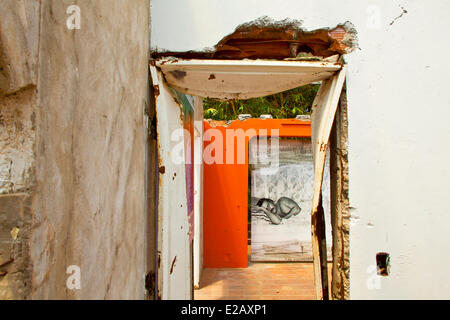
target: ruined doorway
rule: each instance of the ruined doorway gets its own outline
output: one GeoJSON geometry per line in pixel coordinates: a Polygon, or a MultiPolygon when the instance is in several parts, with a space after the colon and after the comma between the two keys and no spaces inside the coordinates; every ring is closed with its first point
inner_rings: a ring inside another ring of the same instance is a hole
{"type": "MultiPolygon", "coordinates": [[[[222,70],[221,72],[232,81],[233,77],[238,77],[235,79],[243,79],[250,74],[254,76],[256,70],[256,75],[262,75],[266,80],[268,74],[265,69],[269,68],[276,77],[280,73],[275,72],[273,68],[288,68],[284,70],[290,70],[289,77],[286,77],[286,73],[282,72],[283,76],[282,79],[292,81],[292,77],[297,76],[297,78],[300,83],[307,83],[313,81],[322,80],[321,77],[327,78],[334,73],[333,69],[340,70],[341,66],[340,64],[319,63],[321,64],[313,63],[295,63],[291,62],[287,63],[283,63],[279,62],[275,63],[265,61],[260,64],[259,62],[251,62],[251,63],[239,61],[213,61],[212,63],[204,61],[182,61],[178,60],[172,61],[164,60],[166,61],[158,61],[157,64],[163,71],[166,77],[167,81],[178,81],[181,74],[183,79],[187,77],[195,77],[186,83],[187,84],[191,83],[195,84],[196,72],[200,77],[202,74],[210,77],[206,79],[211,78],[211,74],[219,75],[218,69],[222,70]],[[301,72],[297,74],[290,68],[297,66],[301,72]],[[313,71],[316,67],[321,68],[324,72],[313,71]],[[188,71],[182,71],[178,70],[183,66],[188,71]],[[241,67],[238,69],[232,69],[237,65],[241,67]],[[224,70],[228,70],[229,68],[232,72],[224,72],[224,70]],[[331,69],[323,69],[331,66],[331,69]],[[245,66],[250,69],[245,70],[245,66]]],[[[333,99],[335,100],[339,98],[340,86],[342,86],[343,81],[343,77],[335,78],[335,80],[326,82],[328,83],[324,87],[322,84],[321,88],[325,88],[320,95],[320,89],[317,99],[319,99],[319,103],[325,103],[330,106],[334,104],[333,99]],[[340,79],[341,85],[337,85],[336,79],[340,79]]],[[[319,269],[319,275],[315,274],[315,280],[318,277],[324,277],[325,279],[328,277],[323,275],[323,270],[326,272],[326,260],[321,262],[325,267],[324,269],[319,269]]],[[[169,271],[173,272],[172,266],[174,262],[171,266],[167,261],[173,261],[174,258],[167,258],[165,268],[169,271]]],[[[217,94],[227,97],[226,96],[228,92],[220,90],[217,94]]],[[[167,102],[174,100],[168,95],[163,100],[167,102]]],[[[164,83],[163,78],[158,76],[160,81],[158,86],[164,83]]],[[[164,255],[165,251],[163,250],[159,250],[158,254],[164,255]]],[[[186,268],[190,269],[192,267],[186,262],[186,268]]],[[[156,67],[154,69],[153,74],[157,73],[156,67]]],[[[326,285],[326,291],[328,295],[328,285],[326,285]]],[[[166,112],[165,109],[160,109],[161,112],[166,112]]],[[[165,280],[170,282],[169,277],[165,280]]],[[[322,172],[323,167],[318,170],[322,172]]],[[[159,87],[160,93],[161,96],[161,87],[159,87]]],[[[168,118],[168,121],[175,121],[168,118]]],[[[170,237],[177,237],[175,234],[170,237]]],[[[171,245],[175,246],[176,241],[171,245]]],[[[256,96],[260,95],[259,91],[256,95],[256,96]]],[[[181,215],[183,213],[179,208],[180,212],[181,215]]],[[[323,150],[323,144],[320,149],[323,150]]],[[[191,275],[186,275],[187,277],[191,277],[191,275]]],[[[277,85],[281,85],[279,81],[277,85]]],[[[163,130],[167,130],[166,126],[163,130]]],[[[166,168],[171,164],[167,164],[166,168]]],[[[320,287],[322,287],[322,283],[320,283],[320,287]]],[[[321,180],[321,173],[320,175],[320,182],[321,180]]],[[[176,87],[178,86],[174,85],[172,86],[176,87]]],[[[206,87],[202,87],[203,90],[206,87]]],[[[190,259],[184,259],[187,261],[190,259]]]]}
{"type": "MultiPolygon", "coordinates": [[[[345,78],[347,68],[342,56],[357,47],[356,33],[351,23],[347,22],[332,29],[325,28],[306,32],[299,21],[285,20],[276,23],[266,17],[255,21],[238,26],[235,32],[224,38],[215,46],[214,50],[181,52],[156,52],[151,55],[155,60],[151,62],[152,78],[157,79],[153,84],[155,91],[157,118],[166,119],[175,123],[168,114],[167,108],[180,109],[176,105],[170,106],[173,99],[167,92],[173,89],[185,94],[203,97],[211,97],[224,100],[249,98],[268,95],[316,81],[323,81],[314,103],[312,117],[312,143],[314,163],[314,192],[312,204],[312,246],[314,265],[315,290],[317,299],[329,299],[326,262],[325,234],[321,190],[325,156],[334,119],[345,78]]],[[[188,237],[177,231],[169,231],[173,226],[167,224],[171,219],[162,220],[164,224],[157,227],[162,236],[158,240],[166,238],[165,244],[169,250],[158,250],[159,255],[166,256],[161,268],[164,280],[159,286],[164,291],[164,286],[173,288],[186,283],[184,278],[179,284],[175,277],[166,275],[174,270],[168,266],[170,259],[170,252],[175,252],[177,243],[188,237]],[[164,281],[170,282],[164,285],[164,281]]],[[[169,216],[171,205],[164,190],[165,184],[169,183],[166,176],[166,182],[160,183],[159,207],[158,212],[159,217],[169,216]]],[[[348,258],[343,247],[347,243],[333,241],[337,249],[333,248],[333,253],[348,258]]],[[[163,127],[162,122],[157,120],[157,131],[168,135],[167,127],[163,127]]],[[[346,219],[342,215],[336,220],[333,229],[339,228],[346,219]]],[[[171,169],[166,153],[166,159],[162,159],[160,166],[171,169]]],[[[184,269],[184,264],[172,263],[175,269],[184,269]]],[[[342,279],[348,279],[348,271],[340,274],[342,279]]],[[[340,264],[332,268],[344,268],[340,264]]],[[[186,172],[180,172],[184,177],[186,172]]]]}

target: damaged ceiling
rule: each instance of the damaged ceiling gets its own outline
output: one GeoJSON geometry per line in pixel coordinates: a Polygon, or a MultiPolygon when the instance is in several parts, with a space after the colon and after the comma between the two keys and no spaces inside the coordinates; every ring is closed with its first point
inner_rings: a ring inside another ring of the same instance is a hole
{"type": "Polygon", "coordinates": [[[356,32],[350,21],[332,28],[325,28],[308,31],[301,27],[302,21],[286,19],[279,21],[274,21],[266,16],[238,26],[233,33],[226,36],[217,43],[213,49],[206,49],[202,51],[173,52],[167,51],[154,51],[152,55],[154,59],[171,56],[183,59],[232,59],[236,60],[243,59],[310,60],[318,60],[332,56],[346,54],[357,48],[357,41],[356,32]]]}

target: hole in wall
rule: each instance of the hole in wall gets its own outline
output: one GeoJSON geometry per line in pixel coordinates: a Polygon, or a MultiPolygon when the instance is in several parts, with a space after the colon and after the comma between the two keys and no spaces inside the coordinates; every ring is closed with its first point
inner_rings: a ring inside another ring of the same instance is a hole
{"type": "Polygon", "coordinates": [[[390,272],[390,258],[389,253],[384,252],[380,252],[376,254],[377,272],[378,275],[383,276],[388,276],[390,272]]]}

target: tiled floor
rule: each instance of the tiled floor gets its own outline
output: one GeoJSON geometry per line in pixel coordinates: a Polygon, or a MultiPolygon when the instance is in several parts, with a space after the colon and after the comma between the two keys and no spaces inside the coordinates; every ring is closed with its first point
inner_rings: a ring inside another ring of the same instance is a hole
{"type": "MultiPolygon", "coordinates": [[[[249,268],[211,269],[204,269],[199,289],[195,290],[194,294],[195,300],[221,300],[225,299],[234,300],[310,300],[315,299],[314,294],[314,288],[313,263],[249,263],[249,268]]],[[[331,268],[331,264],[329,264],[329,271],[331,268]]]]}

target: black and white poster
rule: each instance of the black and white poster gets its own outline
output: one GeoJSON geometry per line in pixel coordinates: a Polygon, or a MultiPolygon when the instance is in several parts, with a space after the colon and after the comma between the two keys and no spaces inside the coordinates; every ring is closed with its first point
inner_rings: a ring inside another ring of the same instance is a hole
{"type": "MultiPolygon", "coordinates": [[[[311,232],[311,207],[313,192],[314,173],[311,140],[307,138],[282,138],[278,139],[268,139],[266,144],[256,139],[251,139],[249,147],[249,154],[251,182],[250,184],[251,200],[249,204],[249,211],[251,215],[251,261],[312,261],[311,232]]],[[[327,157],[325,167],[322,191],[323,195],[323,205],[325,213],[327,246],[329,260],[331,256],[330,199],[330,189],[329,162],[327,157]]]]}

